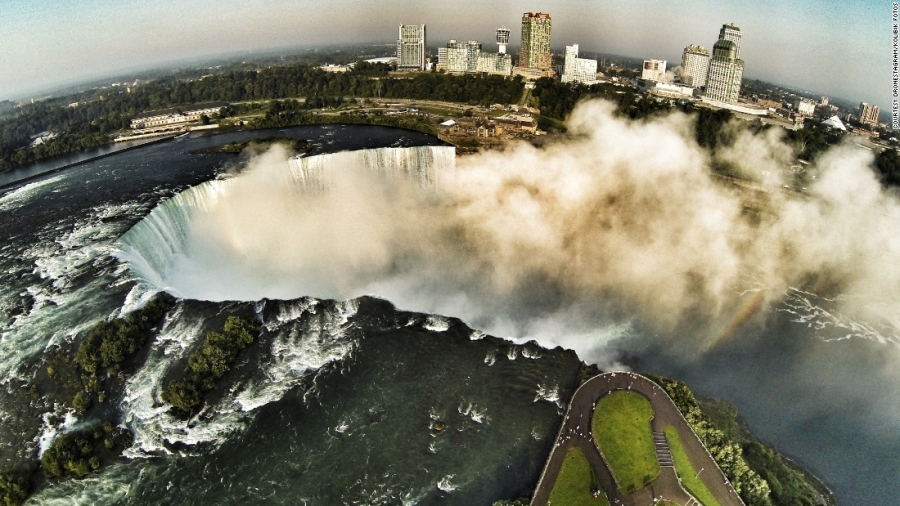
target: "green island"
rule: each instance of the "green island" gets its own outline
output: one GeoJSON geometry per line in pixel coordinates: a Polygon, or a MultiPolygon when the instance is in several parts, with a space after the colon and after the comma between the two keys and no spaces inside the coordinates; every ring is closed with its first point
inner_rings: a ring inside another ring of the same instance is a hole
{"type": "Polygon", "coordinates": [[[665,430],[666,437],[673,459],[676,471],[684,487],[698,500],[705,506],[719,506],[719,503],[700,478],[703,469],[697,471],[691,463],[687,453],[684,448],[680,437],[677,431],[673,426],[669,425],[665,430]]]}
{"type": "MultiPolygon", "coordinates": [[[[114,426],[113,414],[107,409],[91,410],[95,400],[100,403],[116,400],[126,380],[139,364],[140,354],[166,314],[175,305],[175,298],[160,292],[143,307],[123,317],[97,323],[86,334],[72,354],[59,349],[45,357],[47,378],[55,389],[50,392],[55,397],[72,395],[72,408],[82,416],[89,414],[95,419],[85,427],[57,436],[42,455],[38,462],[28,467],[0,469],[0,506],[17,506],[23,504],[30,494],[46,480],[83,479],[120,457],[122,451],[133,444],[133,435],[127,428],[114,426]]],[[[216,383],[230,368],[239,352],[254,341],[260,330],[260,324],[254,319],[238,316],[228,316],[222,330],[208,333],[200,350],[190,356],[183,378],[169,383],[162,397],[173,406],[173,411],[180,415],[190,414],[203,403],[203,393],[215,387],[216,383]]]]}
{"type": "Polygon", "coordinates": [[[0,503],[4,506],[17,506],[23,503],[29,495],[30,491],[29,475],[32,473],[28,470],[19,469],[15,470],[0,471],[0,503]]]}
{"type": "Polygon", "coordinates": [[[60,479],[71,478],[80,479],[98,470],[104,462],[117,458],[123,450],[129,447],[133,442],[133,434],[126,429],[114,427],[109,421],[61,435],[55,439],[41,457],[41,465],[46,477],[52,479],[60,479]]]}
{"type": "MultiPolygon", "coordinates": [[[[81,388],[73,399],[71,405],[79,413],[86,413],[95,399],[102,403],[108,398],[114,382],[116,386],[121,386],[135,365],[129,362],[146,344],[153,328],[161,321],[163,317],[175,304],[175,299],[170,295],[160,292],[142,308],[135,311],[122,318],[99,322],[90,329],[87,335],[80,343],[75,354],[74,362],[79,368],[81,388]]],[[[49,364],[47,373],[52,377],[57,375],[65,366],[57,362],[55,366],[49,364]]],[[[71,373],[67,371],[61,377],[71,378],[71,373]]]]}
{"type": "Polygon", "coordinates": [[[166,314],[175,305],[175,299],[167,294],[161,293],[154,296],[145,306],[119,318],[98,322],[89,329],[76,347],[49,350],[43,359],[49,398],[68,402],[78,415],[85,416],[90,411],[95,420],[86,427],[58,436],[42,455],[39,462],[29,466],[0,469],[0,506],[14,506],[22,504],[29,496],[34,486],[45,480],[83,479],[120,456],[121,452],[132,444],[133,436],[128,429],[114,426],[111,412],[101,407],[91,411],[95,403],[103,404],[120,394],[125,382],[138,366],[140,352],[144,349],[166,314]]]}
{"type": "Polygon", "coordinates": [[[575,447],[568,450],[565,460],[553,487],[547,504],[559,506],[610,506],[604,493],[600,491],[597,498],[593,497],[593,492],[600,489],[600,485],[588,460],[581,448],[575,447]]]}
{"type": "Polygon", "coordinates": [[[229,316],[224,325],[222,331],[211,331],[206,335],[203,345],[197,351],[190,355],[181,379],[171,380],[162,393],[162,399],[171,406],[176,414],[186,417],[196,412],[203,404],[203,394],[215,388],[219,379],[227,373],[241,351],[254,342],[261,329],[260,324],[254,319],[238,316],[229,316]]]}
{"type": "Polygon", "coordinates": [[[274,145],[281,145],[290,150],[296,153],[307,152],[311,147],[310,143],[306,140],[286,137],[268,136],[270,137],[259,138],[241,142],[231,142],[221,146],[206,148],[195,151],[195,153],[217,153],[238,154],[245,153],[258,154],[268,149],[274,145]]]}
{"type": "Polygon", "coordinates": [[[640,394],[624,391],[616,391],[605,396],[598,402],[592,422],[592,429],[598,446],[618,484],[621,491],[626,494],[636,491],[653,481],[660,474],[660,467],[657,461],[650,422],[653,416],[653,410],[649,401],[640,394]]]}

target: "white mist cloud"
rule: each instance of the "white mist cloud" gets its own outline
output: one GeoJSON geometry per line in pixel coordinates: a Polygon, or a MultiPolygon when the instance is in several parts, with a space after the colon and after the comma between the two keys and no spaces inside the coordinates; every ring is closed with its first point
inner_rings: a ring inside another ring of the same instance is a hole
{"type": "Polygon", "coordinates": [[[286,168],[287,153],[277,148],[254,160],[247,172],[221,185],[213,202],[208,202],[189,220],[186,244],[160,277],[162,285],[185,297],[212,299],[290,298],[305,295],[343,299],[370,293],[386,298],[403,308],[458,316],[485,331],[516,338],[539,338],[599,356],[612,337],[626,334],[631,322],[656,331],[693,329],[697,341],[687,349],[697,349],[737,318],[738,324],[753,319],[740,293],[750,288],[763,289],[762,315],[793,286],[844,296],[833,307],[848,318],[877,316],[892,331],[900,321],[897,311],[900,243],[890,226],[900,218],[898,199],[882,191],[871,170],[871,155],[848,145],[833,150],[811,169],[821,176],[802,194],[783,193],[780,184],[792,157],[778,129],[755,133],[733,124],[736,144],[715,156],[756,181],[743,190],[710,174],[711,154],[695,144],[689,117],[679,113],[638,123],[615,117],[610,104],[597,101],[580,105],[569,120],[570,138],[539,149],[523,142],[504,151],[458,157],[456,168],[439,174],[436,191],[423,191],[416,180],[379,175],[359,167],[330,167],[326,192],[302,192],[286,168]]]}

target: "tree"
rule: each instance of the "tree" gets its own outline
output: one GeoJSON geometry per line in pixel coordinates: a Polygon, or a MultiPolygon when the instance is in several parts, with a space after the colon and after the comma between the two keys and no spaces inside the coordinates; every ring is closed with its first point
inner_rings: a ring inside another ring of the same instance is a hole
{"type": "Polygon", "coordinates": [[[876,157],[875,167],[882,183],[886,186],[900,186],[900,156],[895,149],[886,149],[876,157]]]}
{"type": "Polygon", "coordinates": [[[4,472],[0,472],[0,503],[3,506],[18,506],[23,504],[29,493],[29,484],[27,476],[24,472],[8,471],[4,472]]]}

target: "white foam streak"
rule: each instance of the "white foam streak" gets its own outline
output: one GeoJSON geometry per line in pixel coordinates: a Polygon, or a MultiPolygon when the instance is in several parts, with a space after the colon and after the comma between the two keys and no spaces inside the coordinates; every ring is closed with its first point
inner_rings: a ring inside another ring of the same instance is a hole
{"type": "Polygon", "coordinates": [[[65,175],[58,175],[47,179],[27,184],[0,197],[0,211],[11,211],[28,203],[33,198],[41,194],[43,187],[54,184],[62,179],[65,175]]]}
{"type": "Polygon", "coordinates": [[[559,408],[563,408],[563,403],[560,397],[558,386],[554,385],[540,385],[539,383],[536,394],[533,402],[544,401],[549,402],[555,405],[559,408]]]}
{"type": "Polygon", "coordinates": [[[135,435],[135,444],[125,454],[131,457],[146,457],[157,453],[170,454],[171,445],[178,443],[191,447],[202,443],[221,444],[231,432],[242,430],[255,410],[279,399],[289,390],[299,385],[307,375],[329,363],[343,358],[353,350],[354,343],[346,334],[347,327],[358,306],[356,301],[336,303],[333,309],[324,309],[316,299],[305,298],[294,302],[268,302],[278,306],[270,320],[264,323],[267,332],[273,333],[270,352],[261,362],[262,370],[245,382],[239,383],[216,404],[207,406],[203,412],[186,422],[169,413],[170,407],[161,401],[163,379],[169,375],[171,365],[186,356],[203,338],[203,323],[183,314],[182,306],[172,314],[158,336],[145,365],[127,383],[123,409],[135,435]]]}

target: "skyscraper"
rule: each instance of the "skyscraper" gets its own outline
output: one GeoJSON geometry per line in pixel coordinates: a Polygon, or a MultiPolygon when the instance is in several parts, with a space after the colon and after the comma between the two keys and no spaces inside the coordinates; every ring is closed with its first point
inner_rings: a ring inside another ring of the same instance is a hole
{"type": "Polygon", "coordinates": [[[724,24],[720,30],[719,40],[726,40],[734,42],[736,46],[736,51],[735,58],[740,58],[741,44],[741,33],[740,28],[732,23],[733,24],[724,24]]]}
{"type": "Polygon", "coordinates": [[[706,86],[710,60],[710,54],[708,50],[700,46],[692,45],[685,48],[683,52],[681,82],[685,85],[697,88],[706,86]]]}
{"type": "Polygon", "coordinates": [[[867,124],[873,127],[878,126],[878,119],[880,111],[879,107],[862,102],[859,106],[858,114],[860,123],[867,124]]]}
{"type": "Polygon", "coordinates": [[[551,19],[549,14],[526,12],[522,16],[521,43],[518,66],[528,68],[550,69],[552,65],[551,48],[551,19]]]}
{"type": "Polygon", "coordinates": [[[593,59],[588,59],[578,58],[579,47],[577,43],[571,46],[566,46],[566,52],[564,70],[561,80],[564,82],[574,82],[591,83],[596,81],[597,65],[597,61],[593,59]]]}
{"type": "Polygon", "coordinates": [[[407,71],[425,70],[426,27],[424,25],[400,25],[399,30],[399,38],[397,44],[398,70],[407,71]]]}
{"type": "Polygon", "coordinates": [[[735,103],[739,97],[743,68],[743,60],[736,57],[737,47],[735,42],[721,38],[713,47],[713,54],[709,66],[709,72],[706,87],[706,96],[713,100],[729,103],[735,103]]]}

